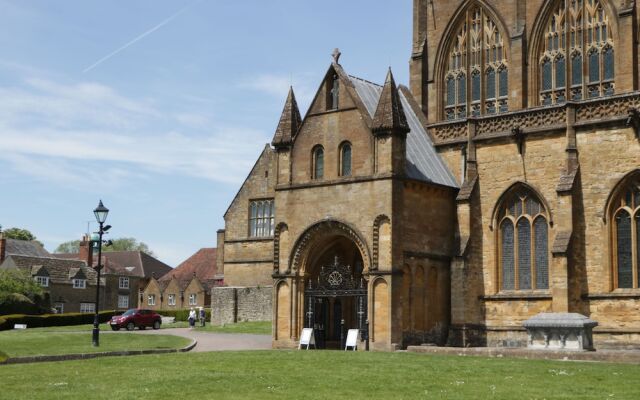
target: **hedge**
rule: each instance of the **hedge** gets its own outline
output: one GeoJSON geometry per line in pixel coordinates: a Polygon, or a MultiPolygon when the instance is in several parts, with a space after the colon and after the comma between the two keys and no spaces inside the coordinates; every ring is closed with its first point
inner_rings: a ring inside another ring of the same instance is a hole
{"type": "MultiPolygon", "coordinates": [[[[175,317],[175,321],[187,321],[189,315],[190,309],[181,309],[177,310],[157,310],[157,313],[163,316],[171,317],[175,317]]],[[[204,308],[206,314],[205,320],[208,321],[211,319],[211,309],[204,308]]],[[[199,311],[197,308],[196,312],[199,316],[199,311]]]]}
{"type": "MultiPolygon", "coordinates": [[[[95,314],[91,313],[67,313],[65,314],[55,314],[33,315],[17,314],[0,316],[0,331],[5,330],[13,329],[15,324],[26,324],[28,328],[43,327],[76,325],[89,324],[93,323],[95,314]]],[[[114,311],[103,311],[99,313],[99,320],[101,323],[109,320],[114,315],[118,313],[114,311]]]]}

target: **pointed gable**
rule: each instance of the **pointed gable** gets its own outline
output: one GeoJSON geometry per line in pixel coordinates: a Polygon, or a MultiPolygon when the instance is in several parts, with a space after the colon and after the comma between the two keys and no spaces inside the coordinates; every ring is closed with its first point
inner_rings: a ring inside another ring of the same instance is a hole
{"type": "Polygon", "coordinates": [[[294,92],[292,87],[290,87],[289,93],[273,139],[272,144],[275,148],[290,146],[300,126],[302,121],[294,92]]]}
{"type": "Polygon", "coordinates": [[[389,69],[386,79],[373,119],[373,124],[372,128],[373,132],[406,133],[410,130],[402,105],[391,69],[389,69]]]}

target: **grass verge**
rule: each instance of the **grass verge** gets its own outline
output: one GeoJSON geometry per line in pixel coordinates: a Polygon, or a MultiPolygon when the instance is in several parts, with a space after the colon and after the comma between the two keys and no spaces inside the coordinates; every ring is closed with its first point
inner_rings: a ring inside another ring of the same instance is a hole
{"type": "Polygon", "coordinates": [[[640,366],[592,363],[421,355],[406,353],[378,353],[323,351],[256,351],[243,352],[191,353],[111,358],[26,365],[8,365],[0,367],[3,397],[15,399],[60,399],[167,398],[179,393],[181,397],[211,397],[229,399],[324,399],[329,398],[342,399],[523,399],[640,399],[640,385],[636,383],[640,366]],[[30,377],[27,391],[25,377],[30,377]]]}
{"type": "MultiPolygon", "coordinates": [[[[261,334],[272,335],[271,321],[260,321],[258,322],[241,322],[234,324],[229,324],[222,326],[213,326],[208,322],[204,328],[196,325],[196,330],[205,332],[228,333],[261,334]]],[[[93,329],[93,325],[88,324],[82,325],[65,326],[55,327],[31,328],[26,331],[33,332],[89,332],[93,329]]],[[[185,328],[189,327],[188,322],[184,321],[180,321],[170,324],[163,324],[160,329],[179,328],[185,328]]],[[[100,324],[101,331],[111,331],[109,324],[100,324]]]]}
{"type": "Polygon", "coordinates": [[[10,357],[45,355],[52,355],[117,351],[183,348],[191,342],[185,338],[167,335],[138,335],[130,333],[114,334],[100,334],[100,347],[92,347],[92,337],[90,332],[85,333],[67,332],[61,331],[55,332],[33,329],[34,330],[16,331],[16,330],[0,332],[0,351],[5,353],[10,357]]]}

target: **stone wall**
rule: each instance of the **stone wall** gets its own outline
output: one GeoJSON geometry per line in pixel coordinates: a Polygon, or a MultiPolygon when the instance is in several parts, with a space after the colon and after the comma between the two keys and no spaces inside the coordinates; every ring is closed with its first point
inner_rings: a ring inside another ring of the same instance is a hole
{"type": "Polygon", "coordinates": [[[263,287],[218,287],[213,289],[212,294],[212,314],[211,321],[212,325],[221,325],[231,323],[250,321],[270,321],[272,317],[272,301],[273,289],[270,285],[263,287]]]}

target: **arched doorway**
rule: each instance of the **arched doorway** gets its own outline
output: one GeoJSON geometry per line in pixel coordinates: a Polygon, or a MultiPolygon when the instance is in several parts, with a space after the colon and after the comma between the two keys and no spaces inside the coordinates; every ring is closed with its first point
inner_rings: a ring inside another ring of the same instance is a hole
{"type": "Polygon", "coordinates": [[[313,328],[317,347],[334,349],[343,347],[347,329],[360,329],[362,338],[366,338],[367,302],[367,283],[363,274],[364,270],[364,264],[360,251],[354,242],[348,238],[340,235],[329,235],[319,239],[309,255],[304,277],[305,281],[304,296],[304,327],[313,328]]]}

